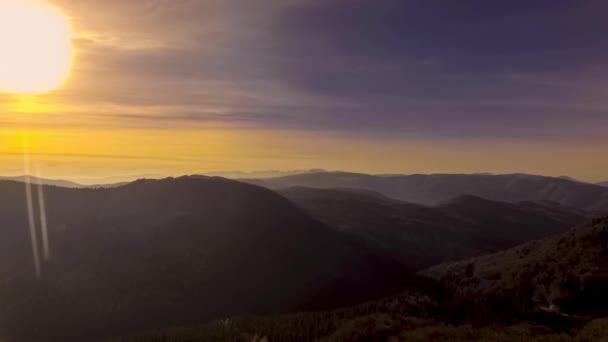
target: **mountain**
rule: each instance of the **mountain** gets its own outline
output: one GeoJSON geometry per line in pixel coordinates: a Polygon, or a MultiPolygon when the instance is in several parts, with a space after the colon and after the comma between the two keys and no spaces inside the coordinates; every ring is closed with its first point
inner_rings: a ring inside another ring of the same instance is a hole
{"type": "Polygon", "coordinates": [[[509,203],[492,201],[468,195],[463,195],[432,207],[408,203],[388,198],[380,194],[367,191],[343,189],[321,189],[296,187],[279,190],[281,194],[295,203],[311,215],[336,230],[355,235],[382,249],[413,269],[421,269],[448,260],[453,260],[491,252],[532,240],[563,232],[584,219],[584,212],[548,202],[531,202],[509,203]]]}
{"type": "Polygon", "coordinates": [[[328,172],[321,169],[312,169],[310,170],[304,170],[282,171],[275,170],[259,171],[248,172],[240,171],[225,171],[209,172],[202,174],[206,176],[216,177],[220,177],[232,179],[260,179],[282,177],[286,176],[304,174],[317,173],[328,172]]]}
{"type": "Polygon", "coordinates": [[[591,342],[608,341],[608,235],[608,218],[591,220],[558,236],[528,243],[502,252],[454,263],[446,263],[421,273],[443,282],[448,291],[445,295],[430,295],[422,291],[412,291],[355,306],[332,311],[271,316],[240,316],[204,324],[150,332],[114,340],[124,342],[161,341],[334,341],[338,342],[359,341],[451,341],[461,342],[480,341],[514,342],[518,341],[555,342],[568,341],[591,342]]]}
{"type": "Polygon", "coordinates": [[[597,185],[575,182],[558,178],[520,174],[502,175],[468,175],[452,174],[408,175],[387,177],[353,173],[337,172],[326,172],[259,180],[248,180],[248,182],[273,189],[279,189],[297,186],[317,188],[355,188],[377,192],[389,197],[403,201],[430,205],[445,201],[460,195],[467,194],[492,200],[507,202],[532,201],[549,201],[558,203],[565,206],[592,211],[608,212],[608,189],[597,185]]]}
{"type": "Polygon", "coordinates": [[[126,184],[134,181],[140,179],[162,179],[170,176],[165,174],[147,173],[143,173],[139,174],[135,174],[117,175],[101,177],[75,177],[70,180],[91,187],[99,187],[98,185],[126,184]]]}
{"type": "MultiPolygon", "coordinates": [[[[63,187],[68,188],[82,188],[87,186],[80,184],[71,181],[65,180],[59,180],[42,178],[30,176],[29,181],[34,184],[39,184],[55,186],[63,187]]],[[[14,177],[0,177],[0,181],[4,180],[9,181],[21,182],[25,182],[28,177],[26,176],[16,176],[14,177]]]]}
{"type": "Polygon", "coordinates": [[[601,182],[595,184],[601,186],[605,187],[608,187],[608,181],[604,182],[601,182]]]}
{"type": "Polygon", "coordinates": [[[497,304],[492,307],[479,307],[487,312],[478,313],[486,316],[496,314],[502,315],[517,312],[524,314],[539,310],[549,312],[567,318],[600,317],[608,315],[608,218],[591,220],[558,236],[532,242],[501,252],[458,262],[439,265],[421,273],[442,282],[459,300],[470,304],[488,302],[497,304]]]}
{"type": "Polygon", "coordinates": [[[78,341],[221,318],[232,315],[288,312],[293,310],[334,308],[389,294],[419,284],[419,280],[390,257],[367,246],[356,238],[337,232],[312,218],[280,195],[259,187],[219,178],[186,177],[175,179],[137,181],[122,187],[105,189],[71,189],[45,186],[46,208],[50,246],[50,260],[42,264],[42,278],[36,279],[33,271],[30,240],[28,235],[26,201],[22,184],[6,181],[0,182],[0,336],[19,341],[78,341]]]}

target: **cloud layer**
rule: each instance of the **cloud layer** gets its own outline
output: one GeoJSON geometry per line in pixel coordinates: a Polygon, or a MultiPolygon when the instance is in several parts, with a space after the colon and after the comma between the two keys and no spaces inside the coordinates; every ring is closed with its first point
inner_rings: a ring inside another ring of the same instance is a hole
{"type": "Polygon", "coordinates": [[[538,0],[522,2],[469,0],[450,3],[434,0],[385,0],[380,2],[365,0],[259,0],[246,2],[231,0],[136,0],[119,2],[54,0],[72,18],[78,55],[70,85],[47,98],[47,102],[63,105],[64,110],[48,113],[50,127],[55,121],[132,128],[160,128],[189,126],[291,129],[377,133],[381,135],[456,136],[460,135],[518,137],[600,135],[597,126],[607,124],[606,84],[608,48],[603,43],[608,26],[602,15],[608,8],[604,2],[544,1],[538,0]]]}
{"type": "MultiPolygon", "coordinates": [[[[380,172],[436,172],[523,171],[567,174],[600,180],[608,169],[589,158],[608,145],[608,86],[607,3],[603,1],[537,0],[524,1],[480,0],[445,1],[435,0],[148,0],[110,1],[102,0],[48,0],[71,17],[77,54],[73,74],[64,88],[36,99],[20,99],[0,94],[0,125],[8,136],[20,129],[46,130],[49,143],[58,143],[53,152],[40,143],[40,155],[56,155],[46,162],[68,171],[78,157],[116,160],[111,166],[133,174],[150,171],[174,174],[223,169],[278,169],[318,167],[380,172]],[[494,150],[520,163],[518,168],[511,167],[492,155],[494,150]],[[85,148],[76,143],[92,132],[98,132],[85,148]],[[410,154],[411,160],[392,160],[390,156],[410,154]],[[128,156],[144,156],[128,165],[128,156]],[[558,148],[562,154],[542,160],[541,156],[553,155],[558,148]],[[166,167],[154,166],[162,162],[174,163],[166,167]],[[369,158],[376,155],[371,169],[369,158]]],[[[0,157],[16,159],[9,170],[18,169],[18,148],[3,147],[0,157]]],[[[100,162],[83,171],[99,170],[107,164],[100,162]]]]}

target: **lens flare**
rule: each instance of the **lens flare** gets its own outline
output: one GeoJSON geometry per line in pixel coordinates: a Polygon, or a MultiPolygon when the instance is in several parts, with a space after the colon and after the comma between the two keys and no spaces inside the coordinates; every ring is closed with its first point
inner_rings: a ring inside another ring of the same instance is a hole
{"type": "Polygon", "coordinates": [[[43,253],[45,261],[49,261],[50,257],[50,250],[49,237],[47,223],[46,206],[44,194],[44,185],[42,179],[42,175],[40,169],[40,165],[37,165],[36,170],[37,187],[38,197],[38,206],[40,213],[40,226],[42,238],[43,253]]]}
{"type": "Polygon", "coordinates": [[[27,211],[29,231],[31,241],[32,255],[35,273],[37,278],[41,278],[41,262],[40,258],[38,238],[32,192],[32,180],[30,176],[30,166],[29,143],[28,138],[24,133],[23,138],[24,170],[25,178],[25,190],[27,211]]]}

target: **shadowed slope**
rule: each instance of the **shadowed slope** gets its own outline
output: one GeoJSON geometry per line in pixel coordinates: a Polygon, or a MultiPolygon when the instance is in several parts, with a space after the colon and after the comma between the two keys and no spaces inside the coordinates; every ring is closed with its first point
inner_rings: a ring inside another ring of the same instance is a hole
{"type": "Polygon", "coordinates": [[[391,293],[413,284],[411,275],[394,261],[367,248],[357,240],[343,236],[311,218],[284,198],[268,190],[226,179],[198,177],[135,182],[115,189],[69,189],[54,187],[45,187],[52,257],[43,267],[43,278],[37,281],[33,276],[29,239],[27,235],[24,191],[22,183],[0,182],[0,295],[3,299],[0,315],[0,333],[22,340],[77,340],[186,323],[245,313],[283,312],[298,309],[331,308],[391,293]]]}
{"type": "Polygon", "coordinates": [[[608,219],[595,219],[560,236],[530,243],[503,252],[455,263],[448,263],[423,272],[443,281],[453,295],[446,297],[431,297],[423,292],[412,291],[338,311],[265,317],[237,317],[229,320],[144,334],[111,341],[122,342],[157,341],[164,338],[174,341],[258,341],[266,338],[270,341],[427,341],[514,341],[560,342],[565,341],[606,341],[608,337],[608,304],[607,277],[608,252],[608,219]]]}
{"type": "Polygon", "coordinates": [[[594,219],[559,236],[532,242],[501,252],[458,262],[441,264],[421,273],[444,283],[454,294],[457,299],[463,302],[478,303],[485,301],[498,303],[493,307],[480,307],[489,311],[481,315],[496,315],[515,312],[529,312],[539,308],[568,315],[578,315],[600,317],[608,315],[608,219],[594,219]]]}
{"type": "Polygon", "coordinates": [[[353,234],[386,251],[408,266],[417,269],[424,268],[443,261],[457,259],[494,251],[531,240],[562,232],[582,220],[585,216],[582,211],[563,207],[555,203],[535,202],[508,203],[492,201],[468,195],[458,197],[434,207],[425,206],[397,201],[372,192],[341,189],[318,189],[298,187],[280,190],[280,193],[326,224],[340,231],[353,234]]]}

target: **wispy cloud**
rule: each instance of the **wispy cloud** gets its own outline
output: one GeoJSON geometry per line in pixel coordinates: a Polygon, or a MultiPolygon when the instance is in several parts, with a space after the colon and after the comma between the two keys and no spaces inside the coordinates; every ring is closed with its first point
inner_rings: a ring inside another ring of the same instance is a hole
{"type": "MultiPolygon", "coordinates": [[[[590,126],[572,125],[571,129],[593,129],[604,120],[596,114],[608,110],[605,96],[608,49],[601,43],[608,28],[599,14],[606,7],[603,3],[537,2],[526,5],[507,4],[496,6],[475,0],[447,5],[437,1],[387,1],[383,2],[327,0],[251,1],[136,0],[123,2],[54,0],[72,18],[78,55],[73,76],[66,87],[48,97],[48,102],[63,105],[61,111],[52,111],[47,124],[97,125],[121,127],[270,127],[281,129],[364,131],[377,130],[378,134],[415,134],[441,136],[467,126],[466,134],[519,136],[557,134],[564,123],[578,123],[583,116],[590,126]],[[506,128],[492,123],[505,121],[507,116],[513,124],[506,128]],[[577,25],[562,25],[564,18],[577,25]]],[[[44,125],[42,117],[21,119],[44,125]]]]}

